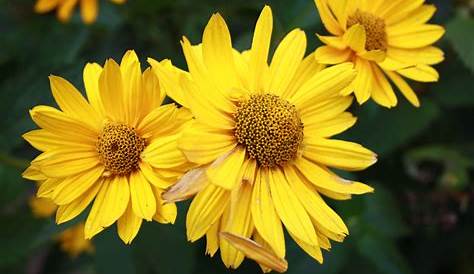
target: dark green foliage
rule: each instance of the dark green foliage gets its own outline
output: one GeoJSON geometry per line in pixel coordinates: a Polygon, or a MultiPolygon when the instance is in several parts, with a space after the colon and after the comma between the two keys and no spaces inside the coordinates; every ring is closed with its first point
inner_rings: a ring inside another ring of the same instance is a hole
{"type": "MultiPolygon", "coordinates": [[[[51,74],[64,76],[82,90],[82,69],[86,62],[104,62],[106,58],[119,59],[127,49],[136,49],[144,67],[148,56],[158,59],[169,58],[180,67],[186,68],[179,42],[183,34],[195,43],[200,41],[205,24],[213,12],[221,12],[229,24],[235,46],[240,50],[249,48],[254,23],[264,3],[272,5],[275,18],[273,45],[294,27],[303,28],[307,33],[309,53],[319,45],[314,33],[325,33],[312,0],[226,1],[208,0],[130,0],[123,6],[114,5],[107,1],[101,1],[100,17],[95,25],[84,26],[77,13],[69,24],[59,23],[53,14],[37,15],[32,12],[34,0],[0,0],[0,178],[0,273],[164,273],[228,273],[217,254],[211,259],[205,255],[205,241],[189,244],[185,238],[185,212],[189,203],[181,203],[176,226],[146,223],[130,247],[119,241],[115,225],[94,238],[96,253],[72,259],[61,252],[53,239],[56,234],[72,224],[56,226],[53,220],[39,220],[31,215],[27,202],[34,191],[34,184],[20,179],[27,162],[39,153],[21,139],[21,134],[34,128],[27,111],[37,104],[53,104],[47,76],[51,74]]],[[[368,170],[356,174],[357,178],[374,186],[377,192],[347,201],[327,201],[345,220],[351,233],[344,243],[334,243],[331,252],[324,252],[325,264],[319,265],[288,239],[287,258],[289,262],[289,274],[356,274],[360,273],[399,274],[420,273],[433,274],[474,273],[474,211],[473,207],[474,133],[474,19],[468,15],[467,1],[440,1],[433,1],[438,7],[436,22],[447,26],[447,35],[440,43],[446,54],[446,61],[438,66],[441,76],[439,84],[412,84],[421,98],[421,108],[414,108],[398,93],[399,105],[390,111],[371,103],[351,108],[360,119],[356,126],[340,137],[361,143],[379,153],[379,162],[368,170]]],[[[259,267],[247,259],[240,268],[232,273],[260,273],[259,267]]]]}

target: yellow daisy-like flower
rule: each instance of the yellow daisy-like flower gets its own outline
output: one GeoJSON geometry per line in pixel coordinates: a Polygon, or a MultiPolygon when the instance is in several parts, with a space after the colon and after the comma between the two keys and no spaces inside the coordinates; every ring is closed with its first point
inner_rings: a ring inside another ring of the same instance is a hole
{"type": "Polygon", "coordinates": [[[42,152],[23,174],[25,178],[42,182],[36,196],[51,199],[59,206],[56,216],[57,223],[63,223],[76,217],[94,200],[93,204],[85,224],[85,237],[89,239],[117,221],[118,234],[125,243],[130,243],[140,228],[143,219],[149,221],[153,219],[162,223],[173,223],[176,216],[176,208],[174,204],[164,204],[161,198],[162,191],[172,185],[190,166],[183,154],[177,148],[177,140],[192,115],[184,108],[179,109],[173,104],[160,106],[166,94],[160,88],[158,79],[149,67],[142,75],[139,61],[134,51],[127,51],[119,66],[114,60],[108,59],[103,68],[97,64],[86,64],[84,71],[84,82],[88,101],[65,79],[55,76],[50,76],[52,94],[61,110],[47,106],[37,106],[30,111],[32,119],[41,129],[30,131],[22,136],[33,146],[42,152]]]}
{"type": "Polygon", "coordinates": [[[258,261],[267,271],[269,267],[283,272],[286,268],[283,224],[293,239],[309,254],[319,261],[323,260],[320,248],[330,249],[329,239],[342,241],[348,232],[344,222],[324,201],[321,194],[338,200],[349,199],[351,195],[372,192],[372,188],[364,184],[343,179],[331,171],[328,167],[346,170],[362,170],[376,162],[376,155],[358,144],[329,138],[352,126],[357,119],[345,111],[351,104],[352,98],[338,95],[354,80],[356,74],[351,63],[338,65],[327,69],[315,62],[313,54],[303,59],[306,48],[306,36],[302,30],[294,29],[278,45],[269,66],[267,62],[273,25],[272,11],[268,6],[263,9],[256,25],[251,49],[241,53],[233,49],[230,34],[225,22],[219,14],[213,14],[204,31],[202,44],[194,46],[184,37],[182,43],[189,71],[177,77],[155,60],[149,60],[168,94],[181,104],[191,109],[195,119],[179,140],[179,147],[189,160],[201,165],[188,173],[173,187],[163,195],[165,200],[173,201],[185,198],[197,191],[187,214],[187,238],[193,242],[206,235],[207,240],[207,253],[212,256],[220,248],[222,260],[227,267],[238,268],[245,255],[258,261]]]}
{"type": "MultiPolygon", "coordinates": [[[[57,16],[61,22],[68,22],[72,15],[74,9],[77,4],[80,4],[80,10],[82,19],[85,24],[90,24],[96,21],[98,14],[98,0],[37,0],[35,7],[35,11],[38,13],[46,13],[51,11],[57,8],[57,16]]],[[[109,0],[112,2],[118,4],[123,4],[127,0],[109,0]]]]}
{"type": "Polygon", "coordinates": [[[352,86],[344,91],[343,96],[354,92],[358,102],[362,104],[371,98],[380,105],[390,108],[397,105],[397,98],[390,83],[387,78],[397,87],[410,103],[417,107],[421,105],[415,93],[403,77],[420,82],[436,82],[439,77],[438,73],[431,65],[437,64],[443,61],[444,57],[443,53],[439,48],[430,46],[442,37],[445,31],[443,27],[427,23],[436,11],[435,6],[424,4],[425,0],[376,0],[372,1],[352,0],[315,0],[321,19],[332,36],[319,36],[320,40],[327,45],[317,48],[315,55],[318,62],[326,64],[336,64],[346,62],[353,62],[358,72],[357,77],[352,86]]]}

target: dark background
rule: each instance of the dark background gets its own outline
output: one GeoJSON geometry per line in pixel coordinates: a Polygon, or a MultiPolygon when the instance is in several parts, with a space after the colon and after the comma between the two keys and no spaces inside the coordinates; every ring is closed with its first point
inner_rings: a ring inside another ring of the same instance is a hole
{"type": "MultiPolygon", "coordinates": [[[[232,1],[204,0],[130,0],[124,5],[113,5],[108,1],[100,1],[100,15],[95,25],[87,26],[82,23],[77,13],[67,25],[58,22],[54,14],[40,15],[33,13],[34,0],[0,0],[0,273],[195,273],[228,273],[217,255],[213,260],[204,255],[205,245],[203,240],[193,244],[186,242],[184,222],[187,203],[180,204],[180,213],[175,226],[145,223],[131,246],[126,246],[119,240],[114,226],[94,238],[96,253],[72,259],[61,251],[52,237],[71,224],[56,226],[52,220],[33,218],[27,203],[34,190],[34,184],[23,180],[20,173],[37,153],[20,138],[21,134],[34,128],[27,110],[38,104],[53,104],[47,76],[51,74],[64,76],[82,90],[82,70],[86,62],[95,61],[102,64],[109,57],[119,60],[126,49],[136,49],[144,67],[148,56],[158,59],[171,58],[180,68],[185,68],[179,41],[184,34],[195,43],[200,42],[203,29],[211,14],[218,11],[224,16],[231,30],[235,47],[242,50],[249,47],[254,25],[263,4],[271,4],[275,19],[273,46],[292,28],[302,27],[308,35],[308,53],[320,45],[314,34],[324,32],[312,0],[232,1]]],[[[363,144],[379,153],[379,162],[368,170],[352,176],[374,186],[376,193],[349,200],[330,203],[345,220],[351,233],[343,244],[334,243],[332,252],[325,252],[325,263],[321,266],[305,254],[291,241],[287,241],[288,274],[333,273],[356,274],[360,273],[393,274],[424,273],[431,274],[474,273],[474,205],[473,201],[474,155],[474,20],[472,16],[473,1],[433,1],[439,9],[433,21],[447,27],[447,34],[439,43],[446,55],[446,61],[437,67],[442,78],[435,84],[412,84],[422,100],[421,109],[413,108],[398,92],[399,104],[394,110],[386,110],[372,103],[351,107],[360,120],[356,126],[340,137],[363,144]]],[[[247,260],[235,273],[261,273],[254,262],[247,260]]]]}

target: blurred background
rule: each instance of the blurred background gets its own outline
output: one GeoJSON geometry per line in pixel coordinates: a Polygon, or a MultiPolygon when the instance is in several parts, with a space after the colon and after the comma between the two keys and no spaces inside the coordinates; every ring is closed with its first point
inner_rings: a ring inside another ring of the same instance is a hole
{"type": "MultiPolygon", "coordinates": [[[[235,47],[242,50],[249,47],[254,24],[263,5],[270,4],[275,16],[274,46],[291,28],[300,27],[306,31],[309,43],[308,53],[319,45],[314,33],[325,33],[312,0],[231,0],[129,0],[125,5],[113,5],[108,1],[100,0],[100,16],[94,25],[83,25],[77,11],[69,23],[60,23],[52,12],[42,16],[33,12],[34,0],[0,0],[0,273],[161,273],[228,273],[217,254],[214,260],[205,255],[205,241],[190,244],[186,241],[184,222],[187,203],[180,204],[180,213],[175,226],[145,223],[131,246],[126,246],[119,240],[114,226],[94,238],[92,244],[78,254],[72,254],[63,241],[78,221],[57,226],[47,212],[32,212],[35,184],[21,179],[21,173],[37,152],[20,138],[21,134],[34,128],[27,111],[37,104],[53,104],[47,76],[52,74],[64,76],[82,90],[82,70],[86,62],[96,61],[102,64],[108,56],[118,60],[127,49],[136,49],[145,68],[148,55],[156,59],[171,58],[180,68],[185,68],[179,41],[183,34],[195,43],[199,42],[205,25],[211,14],[218,11],[225,17],[231,30],[235,47]]],[[[412,84],[421,98],[422,107],[417,109],[408,104],[398,93],[399,106],[392,110],[383,109],[371,103],[351,109],[360,118],[356,126],[341,137],[364,144],[379,154],[379,162],[367,171],[356,174],[357,178],[374,186],[377,190],[374,194],[356,197],[349,201],[329,202],[348,224],[351,233],[342,244],[334,243],[331,252],[324,252],[325,264],[319,265],[291,242],[287,241],[288,274],[318,273],[322,274],[353,273],[401,274],[418,273],[437,274],[474,273],[474,76],[474,2],[469,0],[460,1],[438,0],[429,2],[436,4],[438,11],[433,21],[446,27],[448,32],[439,44],[446,53],[446,61],[438,66],[441,78],[438,84],[412,84]]],[[[246,260],[235,273],[261,273],[256,264],[246,260]]]]}

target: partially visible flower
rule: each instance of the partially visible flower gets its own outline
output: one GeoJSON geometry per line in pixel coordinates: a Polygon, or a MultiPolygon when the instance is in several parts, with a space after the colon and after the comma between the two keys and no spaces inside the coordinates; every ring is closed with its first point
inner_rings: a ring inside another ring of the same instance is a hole
{"type": "Polygon", "coordinates": [[[330,138],[353,126],[357,119],[345,110],[352,104],[352,97],[338,96],[354,79],[356,74],[350,62],[325,69],[314,60],[314,54],[304,58],[306,47],[306,36],[301,29],[293,29],[277,46],[269,64],[268,60],[273,23],[272,10],[267,6],[262,11],[255,28],[251,49],[240,53],[232,47],[231,35],[223,18],[218,14],[213,15],[205,28],[201,44],[193,46],[185,37],[181,40],[189,71],[178,77],[160,62],[149,59],[153,68],[160,77],[163,87],[171,97],[191,110],[195,119],[178,140],[178,145],[188,159],[200,165],[183,176],[179,182],[163,194],[163,198],[172,201],[184,199],[196,194],[188,210],[186,223],[188,240],[193,242],[203,237],[207,238],[207,253],[213,256],[219,249],[222,260],[227,267],[238,268],[245,256],[257,261],[265,271],[272,269],[285,272],[287,264],[284,259],[286,251],[283,225],[298,245],[317,261],[323,262],[322,249],[331,249],[330,239],[341,242],[349,232],[343,220],[324,202],[323,195],[340,200],[350,199],[352,194],[362,194],[374,191],[371,187],[362,183],[346,180],[335,174],[330,168],[352,171],[365,169],[377,161],[375,153],[358,144],[330,138]]]}
{"type": "Polygon", "coordinates": [[[332,36],[318,36],[321,41],[326,44],[316,50],[315,55],[317,61],[325,64],[337,64],[345,62],[353,62],[358,73],[353,85],[342,92],[343,95],[350,95],[353,91],[360,105],[371,98],[377,103],[388,108],[397,106],[397,98],[388,79],[397,87],[410,103],[417,107],[420,105],[417,95],[403,77],[420,82],[437,82],[439,77],[438,72],[431,66],[443,62],[444,54],[440,49],[431,45],[442,37],[445,31],[442,26],[427,23],[436,11],[435,6],[424,4],[424,0],[385,0],[363,1],[328,0],[314,0],[321,18],[326,28],[332,36]]]}
{"type": "Polygon", "coordinates": [[[38,198],[34,196],[32,196],[29,200],[29,205],[31,209],[34,216],[40,218],[47,218],[53,215],[56,211],[58,206],[51,200],[47,198],[38,198]]]}
{"type": "Polygon", "coordinates": [[[64,79],[56,76],[50,76],[52,94],[61,110],[47,106],[36,106],[30,112],[32,119],[41,129],[30,131],[22,136],[32,145],[42,152],[22,175],[26,178],[35,181],[42,181],[37,193],[38,197],[48,198],[59,205],[56,216],[56,223],[64,223],[76,217],[93,202],[85,224],[85,237],[89,239],[117,221],[118,234],[125,243],[130,243],[137,234],[143,219],[148,221],[155,220],[162,223],[174,223],[176,216],[176,207],[173,203],[165,204],[161,197],[161,193],[176,182],[179,177],[192,166],[177,147],[177,142],[182,130],[191,118],[189,111],[173,104],[161,105],[166,94],[160,88],[158,79],[150,68],[142,74],[139,60],[134,51],[128,51],[124,56],[120,65],[109,58],[103,68],[97,64],[87,64],[84,70],[84,81],[88,102],[74,86],[64,79]]]}
{"type": "Polygon", "coordinates": [[[84,234],[84,223],[82,222],[78,224],[66,229],[59,234],[57,238],[59,242],[60,247],[63,251],[68,253],[72,257],[76,257],[83,253],[90,253],[94,252],[94,247],[91,240],[85,239],[84,234]]]}
{"type": "MultiPolygon", "coordinates": [[[[90,24],[96,21],[98,14],[98,1],[100,0],[37,0],[35,7],[35,11],[38,13],[46,13],[51,11],[55,9],[57,10],[57,17],[63,22],[67,22],[71,18],[73,11],[74,7],[78,4],[80,4],[80,10],[82,19],[84,23],[90,24]]],[[[109,0],[112,2],[118,4],[122,4],[127,0],[109,0]]]]}

